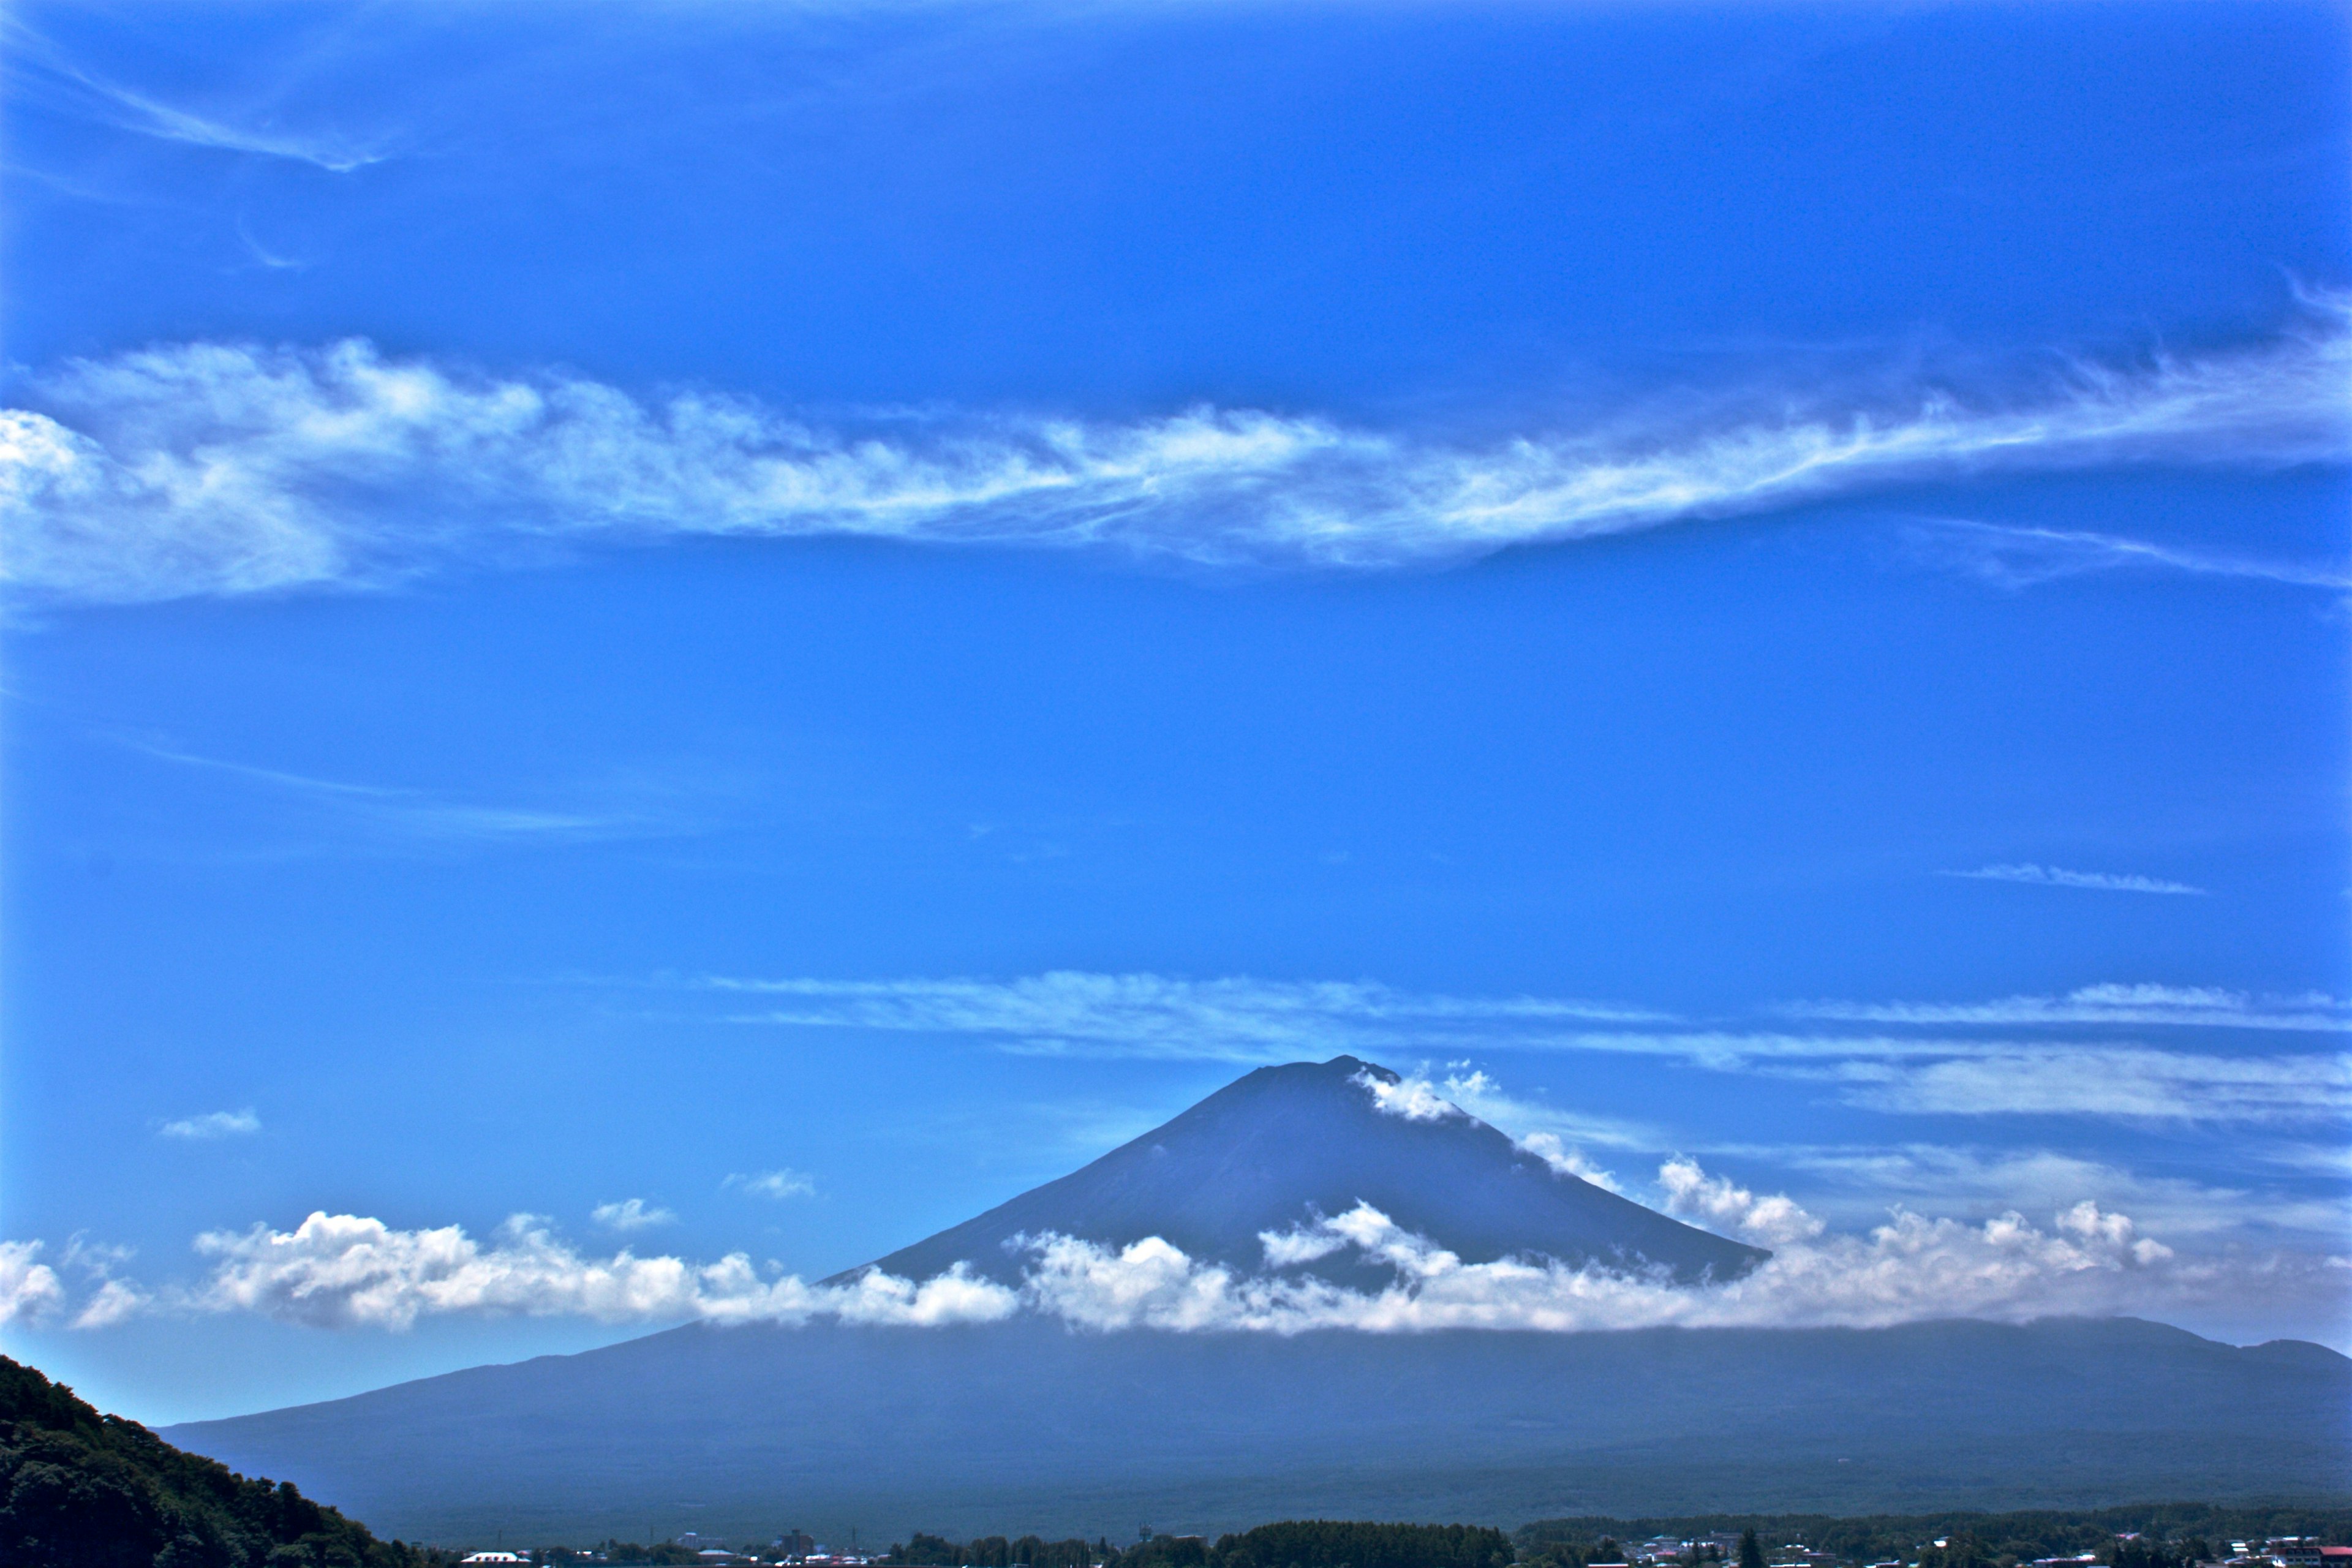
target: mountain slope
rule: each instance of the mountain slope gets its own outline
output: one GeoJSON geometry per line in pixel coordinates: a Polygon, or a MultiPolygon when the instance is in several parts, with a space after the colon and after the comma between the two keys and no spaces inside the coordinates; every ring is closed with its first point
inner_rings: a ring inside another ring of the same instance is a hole
{"type": "MultiPolygon", "coordinates": [[[[929,1279],[960,1261],[1007,1283],[1018,1281],[1023,1258],[1015,1238],[1054,1232],[1115,1246],[1158,1235],[1192,1257],[1251,1273],[1265,1267],[1261,1232],[1284,1232],[1365,1202],[1474,1264],[1525,1254],[1549,1256],[1572,1267],[1589,1260],[1661,1268],[1682,1283],[1738,1277],[1768,1254],[1675,1221],[1550,1166],[1484,1122],[1451,1108],[1426,1107],[1420,1118],[1383,1110],[1371,1084],[1398,1085],[1395,1072],[1345,1055],[1325,1063],[1296,1063],[1255,1070],[1151,1131],[1081,1169],[870,1265],[903,1278],[929,1279]]],[[[1389,1274],[1363,1259],[1331,1258],[1307,1268],[1337,1282],[1377,1289],[1389,1274]]]]}
{"type": "Polygon", "coordinates": [[[2136,1320],[1922,1323],[1885,1330],[1650,1330],[1600,1333],[1080,1333],[1027,1317],[947,1328],[689,1327],[573,1356],[476,1369],[340,1401],[173,1429],[173,1440],[338,1496],[392,1529],[444,1540],[496,1527],[533,1540],[808,1528],[826,1540],[907,1533],[1127,1533],[1139,1519],[1164,1530],[1215,1531],[1284,1517],[1486,1520],[1755,1510],[1849,1513],[2105,1504],[2151,1497],[2322,1500],[2352,1499],[2352,1362],[2314,1345],[2234,1348],[2136,1320]]]}

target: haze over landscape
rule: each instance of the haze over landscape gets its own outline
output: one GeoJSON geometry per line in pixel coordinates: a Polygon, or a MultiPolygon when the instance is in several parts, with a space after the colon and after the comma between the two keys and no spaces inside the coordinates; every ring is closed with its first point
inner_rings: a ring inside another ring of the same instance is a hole
{"type": "Polygon", "coordinates": [[[690,1528],[767,1529],[780,1490],[877,1530],[1233,1530],[1280,1517],[1479,1520],[2352,1496],[2352,658],[2351,19],[2339,5],[66,5],[35,0],[5,16],[0,898],[0,1351],[177,1443],[426,1541],[690,1528]],[[1006,1406],[1044,1411],[1008,1447],[972,1444],[1006,1406]]]}

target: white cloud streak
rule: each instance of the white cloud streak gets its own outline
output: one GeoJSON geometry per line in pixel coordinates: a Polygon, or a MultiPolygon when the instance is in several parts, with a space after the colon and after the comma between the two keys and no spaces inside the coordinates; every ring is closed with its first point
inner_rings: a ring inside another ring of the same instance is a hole
{"type": "Polygon", "coordinates": [[[390,154],[382,143],[357,141],[334,132],[299,132],[279,126],[201,114],[101,77],[76,64],[53,44],[20,23],[10,22],[0,30],[20,79],[17,87],[32,86],[36,98],[121,131],[184,145],[299,163],[342,174],[384,160],[390,154]]]}
{"type": "Polygon", "coordinates": [[[1914,552],[1930,563],[1949,566],[2005,588],[2024,588],[2072,576],[2111,571],[2160,571],[2343,592],[2352,589],[2352,572],[2342,567],[2226,554],[2094,531],[1939,519],[1911,521],[1905,529],[1914,552]]]}
{"type": "Polygon", "coordinates": [[[1576,430],[1541,429],[1483,447],[1442,445],[1302,416],[1206,407],[1127,425],[1039,416],[902,417],[856,429],[821,427],[752,400],[697,392],[648,400],[575,375],[487,376],[421,360],[388,360],[362,341],[307,349],[193,342],[73,363],[29,385],[26,405],[0,416],[0,576],[20,592],[63,602],[126,602],[392,583],[443,562],[550,544],[673,537],[853,535],[939,543],[1109,547],[1202,564],[1373,568],[1463,559],[1517,544],[1571,540],[1788,506],[1954,475],[2142,463],[2274,465],[2342,458],[2352,447],[2352,340],[2343,302],[2329,299],[2289,333],[2250,349],[2123,367],[2086,365],[2027,395],[1967,398],[1924,387],[1902,403],[1629,416],[1576,430]]]}
{"type": "MultiPolygon", "coordinates": [[[[1411,1058],[1436,1048],[1659,1056],[1706,1070],[1822,1079],[1854,1106],[1910,1114],[2062,1114],[2185,1122],[2294,1122],[2352,1115],[2352,1059],[2336,1051],[2253,1054],[2168,1050],[2109,1039],[1990,1039],[1915,1036],[1882,1028],[1864,1033],[1680,1027],[1590,1027],[1591,1023],[1675,1022],[1669,1015],[1613,1005],[1518,996],[1486,998],[1413,994],[1370,983],[1268,982],[1235,977],[1202,982],[1155,975],[1056,972],[1002,982],[966,979],[861,982],[705,978],[692,984],[717,994],[787,1001],[790,1005],[735,1016],[745,1023],[950,1034],[993,1040],[1008,1050],[1107,1057],[1276,1062],[1349,1052],[1411,1058]]],[[[1958,1005],[1801,1003],[1778,1011],[1838,1022],[2051,1027],[2126,1023],[2332,1033],[2352,1026],[2352,1010],[2328,996],[2261,997],[2213,987],[2100,984],[2064,994],[1958,1005]]],[[[1482,1072],[1454,1070],[1440,1082],[1418,1077],[1376,1090],[1388,1109],[1452,1105],[1518,1133],[1549,1133],[1560,1148],[1527,1147],[1580,1177],[1588,1174],[1572,1143],[1657,1149],[1668,1142],[1655,1131],[1505,1096],[1482,1072]]]]}
{"type": "Polygon", "coordinates": [[[2317,992],[2286,996],[2261,996],[2221,987],[2191,987],[2148,984],[2101,984],[2079,988],[2061,995],[2021,995],[1976,1004],[1812,1002],[1785,1005],[1780,1011],[1806,1018],[1925,1025],[2135,1025],[2331,1033],[2352,1032],[2352,1003],[2317,992]]]}
{"type": "Polygon", "coordinates": [[[604,1229],[626,1233],[658,1227],[676,1223],[677,1215],[667,1208],[650,1205],[642,1198],[632,1197],[623,1201],[602,1204],[593,1208],[591,1215],[593,1223],[604,1229]]]}
{"type": "Polygon", "coordinates": [[[1973,870],[1943,872],[1945,876],[1961,879],[1999,881],[2059,888],[2182,896],[2207,896],[2209,889],[2142,875],[2082,871],[2030,863],[1988,865],[1973,870]]]}
{"type": "Polygon", "coordinates": [[[721,1184],[722,1188],[740,1191],[754,1196],[775,1201],[814,1195],[814,1179],[808,1174],[787,1167],[761,1173],[730,1174],[721,1184]]]}
{"type": "Polygon", "coordinates": [[[329,779],[187,752],[149,742],[125,740],[121,743],[145,757],[258,785],[365,828],[409,839],[463,845],[564,844],[681,832],[687,825],[654,814],[566,810],[462,800],[422,789],[329,779]]]}
{"type": "Polygon", "coordinates": [[[258,1134],[263,1124],[252,1107],[234,1111],[215,1111],[165,1122],[159,1130],[161,1136],[184,1141],[212,1141],[258,1134]]]}
{"type": "Polygon", "coordinates": [[[1108,974],[1061,971],[1006,981],[916,978],[869,982],[792,978],[769,980],[707,977],[695,984],[719,993],[758,997],[771,1005],[742,1022],[979,1036],[1029,1052],[1265,1062],[1359,1048],[1391,1048],[1480,1029],[1591,1022],[1659,1022],[1665,1015],[1601,1003],[1524,997],[1471,998],[1409,994],[1365,982],[1276,982],[1240,977],[1199,981],[1146,973],[1108,974]]]}

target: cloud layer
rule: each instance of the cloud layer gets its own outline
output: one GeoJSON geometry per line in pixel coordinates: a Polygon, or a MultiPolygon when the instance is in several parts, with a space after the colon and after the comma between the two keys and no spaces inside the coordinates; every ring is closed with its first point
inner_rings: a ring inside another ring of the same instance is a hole
{"type": "MultiPolygon", "coordinates": [[[[1515,1050],[1652,1056],[1717,1072],[1759,1073],[1827,1082],[1849,1104],[1900,1113],[2076,1115],[2219,1124],[2331,1121],[2352,1115],[2352,1058],[2336,1050],[2269,1052],[2169,1049],[2082,1033],[2082,1026],[2120,1025],[2328,1035],[2352,1028],[2352,1009],[2331,996],[2261,997],[2221,988],[2105,984],[2059,994],[1958,1004],[1809,1002],[1777,1008],[1780,1014],[1869,1029],[1705,1026],[1625,1005],[1523,996],[1470,997],[1406,993],[1370,983],[1313,983],[1057,972],[1003,981],[958,978],[886,981],[705,978],[692,984],[725,997],[759,997],[760,1010],[732,1015],[740,1023],[933,1033],[992,1039],[1011,1051],[1270,1063],[1347,1052],[1412,1058],[1437,1051],[1515,1050]],[[2059,1032],[2040,1037],[1970,1037],[1978,1026],[2059,1032]]],[[[1457,1070],[1434,1088],[1416,1081],[1374,1089],[1387,1109],[1437,1115],[1446,1100],[1505,1126],[1589,1144],[1661,1148],[1645,1131],[1505,1097],[1480,1073],[1457,1070]]],[[[1530,1149],[1584,1175],[1575,1149],[1530,1149]]]]}
{"type": "Polygon", "coordinates": [[[2205,896],[2209,889],[2141,875],[2083,871],[2028,863],[1989,865],[1973,870],[1948,872],[1944,875],[1969,879],[1991,880],[2073,889],[2183,896],[2205,896]]]}
{"type": "MultiPolygon", "coordinates": [[[[1516,1258],[1474,1264],[1402,1228],[1370,1205],[1265,1239],[1270,1270],[1250,1277],[1193,1260],[1158,1237],[1116,1249],[1061,1235],[1033,1238],[1024,1297],[1033,1308],[1089,1330],[1236,1331],[1292,1333],[1328,1328],[1398,1333],[1452,1329],[1582,1331],[1659,1326],[1874,1327],[1927,1318],[1963,1316],[2017,1321],[2056,1313],[2147,1310],[2242,1286],[2244,1266],[2180,1265],[2168,1247],[2138,1235],[2132,1220],[2084,1201],[2060,1213],[2047,1230],[2011,1212],[1976,1226],[1900,1211],[1864,1236],[1823,1236],[1822,1224],[1785,1198],[1761,1199],[1691,1166],[1660,1180],[1685,1194],[1690,1207],[1780,1247],[1761,1268],[1739,1281],[1697,1288],[1591,1267],[1571,1269],[1543,1259],[1516,1258]],[[1349,1289],[1283,1269],[1345,1249],[1391,1269],[1394,1282],[1377,1292],[1349,1289]]],[[[2319,1266],[2296,1261],[2283,1267],[2307,1274],[2319,1266]]],[[[2277,1272],[2280,1260],[2264,1260],[2254,1270],[2277,1272]]]]}
{"type": "MultiPolygon", "coordinates": [[[[370,1217],[314,1213],[295,1228],[205,1233],[195,1244],[212,1268],[197,1286],[154,1293],[107,1278],[74,1326],[102,1329],[141,1311],[248,1312],[318,1328],[406,1330],[423,1316],[575,1316],[606,1322],[813,1321],[925,1326],[1001,1320],[1025,1310],[1084,1329],[1293,1333],[1329,1328],[1394,1333],[1465,1328],[1559,1331],[1654,1326],[1878,1326],[1931,1317],[1972,1316],[2014,1321],[2048,1314],[2161,1310],[2266,1289],[2315,1296],[2340,1289],[2344,1260],[2284,1254],[2184,1259],[2123,1215],[2076,1200],[2040,1226],[2011,1210],[1976,1226],[1899,1209],[1864,1234],[1836,1234],[1785,1195],[1761,1195],[1678,1158],[1657,1172],[1673,1212],[1774,1248],[1770,1260],[1739,1280],[1690,1288],[1652,1275],[1522,1257],[1471,1264],[1366,1204],[1262,1236],[1266,1267],[1250,1274],[1193,1259],[1159,1236],[1119,1247],[1058,1234],[1017,1238],[1024,1271],[1018,1289],[955,1268],[920,1282],[871,1271],[848,1286],[813,1285],[735,1254],[699,1267],[675,1257],[584,1257],[533,1215],[515,1215],[483,1243],[456,1226],[403,1232],[370,1217]],[[1348,1289],[1298,1270],[1302,1265],[1344,1252],[1390,1271],[1391,1283],[1375,1290],[1348,1289]]],[[[0,1322],[57,1315],[66,1294],[55,1273],[37,1261],[39,1243],[0,1243],[0,1322]]]]}
{"type": "Polygon", "coordinates": [[[675,1257],[640,1258],[625,1249],[607,1259],[583,1256],[532,1215],[514,1215],[485,1245],[456,1226],[403,1232],[373,1218],[317,1212],[289,1232],[259,1226],[244,1232],[210,1232],[197,1237],[197,1251],[214,1261],[209,1279],[167,1303],[182,1310],[247,1311],[314,1327],[406,1329],[423,1315],[580,1317],[608,1322],[710,1320],[799,1322],[827,1315],[847,1322],[924,1324],[1002,1318],[1017,1308],[1009,1289],[956,1270],[919,1283],[873,1274],[848,1288],[814,1286],[759,1269],[741,1253],[699,1267],[675,1257]]]}
{"type": "Polygon", "coordinates": [[[2352,343],[2342,302],[2326,300],[2297,331],[2250,349],[2128,365],[2086,365],[2022,394],[1967,397],[1923,385],[1904,400],[1811,405],[1759,398],[1743,409],[1659,410],[1475,447],[1442,445],[1295,415],[1206,407],[1125,425],[1037,416],[903,416],[826,428],[749,399],[688,392],[650,400],[576,375],[481,375],[425,360],[392,360],[360,340],[309,349],[192,342],[72,363],[26,387],[26,405],[0,415],[0,574],[17,590],[65,601],[138,601],[391,582],[447,559],[594,539],[844,534],[963,544],[1107,545],[1194,563],[1382,567],[1743,513],[1962,473],[2153,462],[2275,465],[2346,456],[2352,343]]]}

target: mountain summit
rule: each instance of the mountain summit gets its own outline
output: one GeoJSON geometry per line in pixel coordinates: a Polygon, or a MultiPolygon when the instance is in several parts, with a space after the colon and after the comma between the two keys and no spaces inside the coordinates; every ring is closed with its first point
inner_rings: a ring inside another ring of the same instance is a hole
{"type": "MultiPolygon", "coordinates": [[[[1739,1277],[1769,1255],[1671,1219],[1551,1165],[1491,1126],[1379,1066],[1345,1055],[1322,1063],[1294,1063],[1255,1070],[1158,1128],[1076,1172],[866,1266],[901,1277],[926,1279],[961,1261],[974,1271],[1012,1284],[1020,1279],[1026,1238],[1056,1233],[1114,1247],[1158,1236],[1196,1259],[1254,1274],[1268,1268],[1263,1235],[1283,1235],[1366,1204],[1473,1264],[1519,1257],[1664,1272],[1683,1284],[1739,1277]]],[[[1385,1268],[1341,1252],[1297,1266],[1339,1283],[1375,1289],[1388,1280],[1385,1268]]]]}

